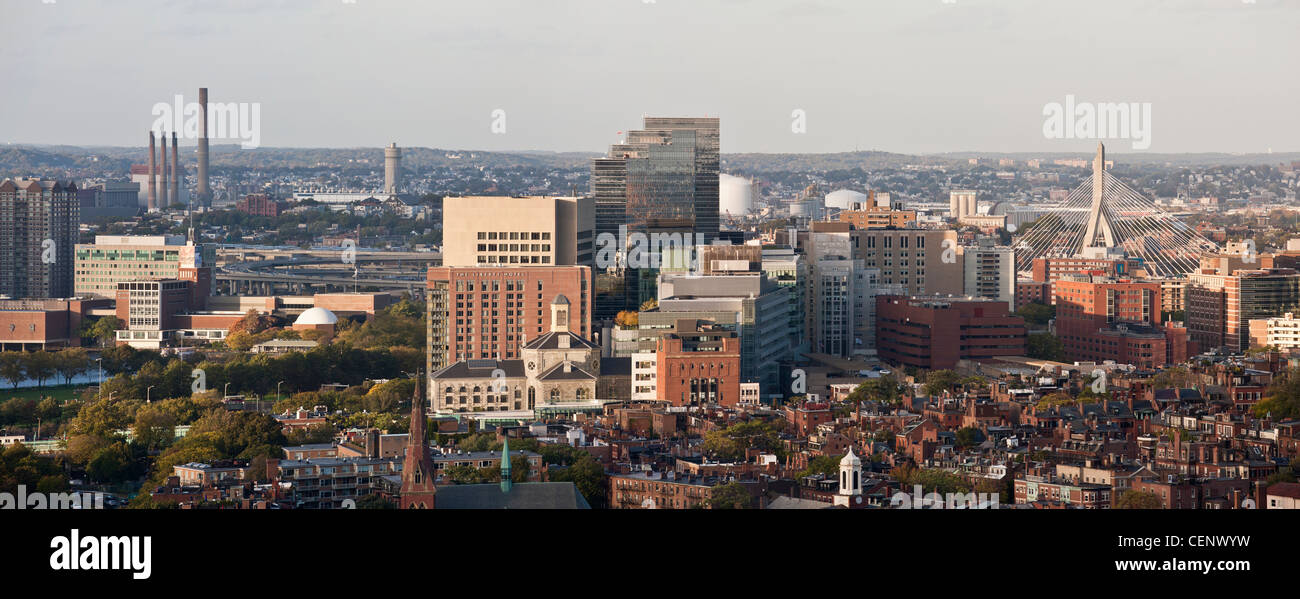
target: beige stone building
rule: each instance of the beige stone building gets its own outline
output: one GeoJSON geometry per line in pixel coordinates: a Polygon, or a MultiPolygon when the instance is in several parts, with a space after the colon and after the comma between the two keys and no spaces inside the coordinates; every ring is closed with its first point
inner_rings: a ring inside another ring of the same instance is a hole
{"type": "Polygon", "coordinates": [[[534,196],[522,197],[497,196],[444,197],[443,204],[443,265],[454,267],[534,265],[545,266],[591,265],[594,247],[594,204],[592,198],[534,196]]]}
{"type": "Polygon", "coordinates": [[[458,361],[433,373],[430,378],[430,392],[435,412],[443,414],[473,412],[532,411],[551,406],[596,403],[596,389],[601,370],[600,347],[570,331],[568,326],[570,302],[561,294],[551,304],[551,330],[521,346],[520,359],[477,359],[458,361]]]}

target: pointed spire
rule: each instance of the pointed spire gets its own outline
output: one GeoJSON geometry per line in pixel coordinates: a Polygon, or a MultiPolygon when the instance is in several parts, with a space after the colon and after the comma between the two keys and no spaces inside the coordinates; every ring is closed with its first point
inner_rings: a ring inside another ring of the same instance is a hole
{"type": "Polygon", "coordinates": [[[512,486],[512,471],[509,446],[509,437],[507,436],[504,441],[502,451],[500,468],[501,474],[501,481],[500,486],[503,493],[509,493],[512,486]]]}

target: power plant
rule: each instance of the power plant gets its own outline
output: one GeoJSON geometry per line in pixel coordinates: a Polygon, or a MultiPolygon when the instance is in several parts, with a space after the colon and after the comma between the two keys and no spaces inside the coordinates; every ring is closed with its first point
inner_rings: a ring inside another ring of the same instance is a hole
{"type": "Polygon", "coordinates": [[[180,179],[183,174],[179,166],[177,133],[173,130],[172,135],[172,146],[171,185],[170,189],[171,203],[176,203],[181,201],[179,190],[180,179]]]}
{"type": "Polygon", "coordinates": [[[149,134],[149,165],[147,183],[147,208],[148,212],[152,212],[156,211],[156,171],[156,156],[155,135],[152,129],[149,134]]]}
{"type": "Polygon", "coordinates": [[[167,140],[166,132],[161,132],[161,168],[158,174],[160,181],[159,189],[161,202],[157,206],[159,210],[165,210],[174,200],[169,197],[169,193],[170,187],[168,173],[167,140]]]}
{"type": "Polygon", "coordinates": [[[199,88],[199,135],[197,153],[197,186],[196,190],[198,202],[204,206],[210,206],[212,197],[209,185],[208,173],[209,161],[208,134],[208,88],[199,88]]]}

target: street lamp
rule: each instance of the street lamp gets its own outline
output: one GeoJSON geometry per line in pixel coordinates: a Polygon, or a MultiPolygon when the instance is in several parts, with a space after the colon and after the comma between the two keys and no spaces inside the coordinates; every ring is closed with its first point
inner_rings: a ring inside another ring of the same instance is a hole
{"type": "Polygon", "coordinates": [[[280,385],[285,381],[278,381],[277,384],[277,391],[276,395],[277,399],[277,404],[282,398],[280,392],[280,385]]]}
{"type": "Polygon", "coordinates": [[[41,429],[41,419],[38,415],[38,425],[37,427],[34,441],[39,441],[39,436],[41,429]]]}
{"type": "Polygon", "coordinates": [[[103,380],[102,373],[102,357],[100,358],[96,358],[98,368],[99,388],[99,395],[102,399],[102,384],[103,380]]]}
{"type": "Polygon", "coordinates": [[[151,389],[155,387],[152,385],[147,387],[147,399],[146,403],[148,404],[151,403],[151,389]]]}
{"type": "Polygon", "coordinates": [[[230,383],[231,382],[226,382],[224,386],[223,387],[223,399],[228,396],[228,387],[230,383]]]}

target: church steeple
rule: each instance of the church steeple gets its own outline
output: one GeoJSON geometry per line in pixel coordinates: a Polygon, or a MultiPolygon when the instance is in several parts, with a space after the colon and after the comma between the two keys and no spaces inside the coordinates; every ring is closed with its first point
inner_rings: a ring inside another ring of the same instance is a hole
{"type": "Polygon", "coordinates": [[[427,383],[422,372],[416,376],[415,395],[412,400],[412,408],[407,445],[402,474],[402,484],[400,494],[400,508],[405,509],[434,509],[436,489],[434,483],[436,472],[425,441],[425,411],[424,388],[427,383]]]}
{"type": "Polygon", "coordinates": [[[500,486],[503,493],[509,493],[512,487],[512,469],[510,453],[507,436],[503,444],[501,462],[500,466],[501,478],[500,486]]]}

